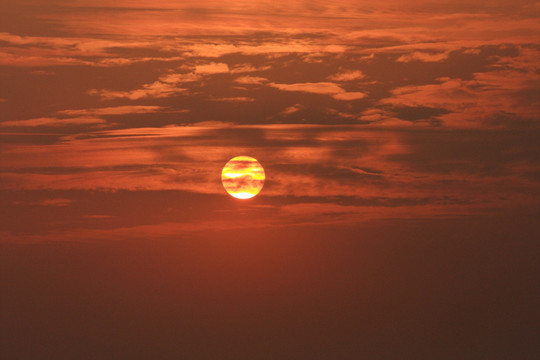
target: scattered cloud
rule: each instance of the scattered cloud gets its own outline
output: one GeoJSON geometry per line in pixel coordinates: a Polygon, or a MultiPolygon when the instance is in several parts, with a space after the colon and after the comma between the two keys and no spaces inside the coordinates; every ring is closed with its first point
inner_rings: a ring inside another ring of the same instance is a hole
{"type": "Polygon", "coordinates": [[[268,79],[262,77],[250,76],[243,76],[236,78],[234,81],[241,84],[261,84],[269,81],[268,80],[268,79]]]}
{"type": "Polygon", "coordinates": [[[184,60],[184,57],[177,57],[174,56],[170,57],[149,57],[127,58],[122,58],[118,57],[106,58],[99,61],[94,64],[95,66],[102,67],[123,66],[141,63],[148,62],[171,62],[175,61],[184,60]]]}
{"type": "Polygon", "coordinates": [[[198,81],[201,79],[201,75],[193,72],[189,73],[170,73],[159,77],[159,81],[165,83],[171,84],[186,83],[198,81]]]}
{"type": "Polygon", "coordinates": [[[258,72],[265,71],[271,68],[272,67],[268,65],[264,66],[259,66],[257,67],[250,64],[238,64],[229,72],[234,73],[243,73],[258,72]]]}
{"type": "Polygon", "coordinates": [[[348,71],[344,71],[333,75],[328,77],[328,79],[334,81],[343,82],[357,80],[364,78],[365,76],[361,71],[357,70],[352,70],[348,71]]]}
{"type": "Polygon", "coordinates": [[[305,108],[304,107],[304,106],[300,104],[296,104],[294,105],[286,108],[279,114],[284,115],[289,115],[297,112],[305,108]]]}
{"type": "Polygon", "coordinates": [[[300,83],[286,84],[270,83],[269,85],[280,90],[286,91],[299,92],[303,92],[317,94],[329,95],[333,95],[345,92],[346,91],[337,85],[337,84],[329,82],[319,82],[317,83],[300,83]]]}
{"type": "Polygon", "coordinates": [[[503,123],[511,126],[513,122],[516,126],[520,124],[520,118],[531,125],[540,114],[540,107],[532,94],[537,92],[540,76],[536,71],[513,70],[502,69],[473,74],[473,79],[467,80],[444,77],[437,79],[437,82],[432,84],[403,86],[392,90],[392,96],[378,101],[384,105],[391,105],[397,108],[425,108],[438,109],[440,114],[439,118],[447,127],[470,127],[477,128],[491,124],[499,126],[503,123]],[[500,122],[501,116],[506,117],[508,121],[500,122]]]}
{"type": "Polygon", "coordinates": [[[284,91],[301,92],[325,95],[329,95],[338,100],[356,100],[364,98],[366,95],[360,92],[348,92],[336,84],[329,82],[320,82],[316,83],[304,83],[284,84],[270,83],[269,85],[273,87],[284,91]]]}
{"type": "Polygon", "coordinates": [[[227,64],[221,63],[216,63],[212,62],[208,64],[198,65],[195,68],[195,73],[199,74],[208,75],[224,73],[228,73],[229,72],[229,68],[227,64]]]}
{"type": "Polygon", "coordinates": [[[414,52],[400,56],[396,61],[399,62],[409,62],[413,61],[428,62],[438,62],[446,60],[448,57],[448,52],[438,53],[430,53],[414,51],[414,52]]]}
{"type": "Polygon", "coordinates": [[[374,108],[372,109],[368,109],[362,112],[358,118],[359,121],[374,123],[383,121],[392,118],[392,114],[387,111],[386,111],[382,109],[374,108]]]}
{"type": "Polygon", "coordinates": [[[354,100],[358,100],[363,98],[366,97],[366,94],[361,92],[344,92],[342,93],[338,93],[334,95],[333,94],[334,99],[339,100],[349,101],[354,100]]]}
{"type": "Polygon", "coordinates": [[[186,91],[185,88],[178,87],[176,83],[173,83],[161,81],[156,81],[149,84],[145,84],[139,89],[128,91],[118,91],[103,89],[100,90],[96,89],[90,89],[87,94],[100,96],[102,99],[109,100],[123,98],[135,100],[146,98],[163,98],[172,96],[186,91]]]}
{"type": "Polygon", "coordinates": [[[349,113],[343,112],[335,109],[329,108],[328,110],[327,108],[327,113],[332,114],[332,115],[347,119],[351,119],[356,118],[356,115],[349,113]]]}

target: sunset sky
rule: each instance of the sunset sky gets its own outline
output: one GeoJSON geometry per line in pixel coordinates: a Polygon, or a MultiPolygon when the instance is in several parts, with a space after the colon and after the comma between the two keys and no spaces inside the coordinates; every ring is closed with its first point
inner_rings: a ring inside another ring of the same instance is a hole
{"type": "Polygon", "coordinates": [[[523,0],[389,1],[135,0],[2,0],[0,7],[0,354],[16,359],[536,359],[540,342],[539,290],[540,271],[540,2],[523,0]],[[265,169],[264,189],[253,199],[239,200],[227,195],[221,181],[222,168],[233,156],[253,156],[265,169]]]}

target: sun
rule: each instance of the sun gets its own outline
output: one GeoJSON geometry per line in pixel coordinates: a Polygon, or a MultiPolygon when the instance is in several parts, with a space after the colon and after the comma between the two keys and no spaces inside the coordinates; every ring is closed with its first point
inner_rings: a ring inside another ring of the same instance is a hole
{"type": "Polygon", "coordinates": [[[259,162],[254,158],[246,156],[237,156],[228,161],[224,167],[221,174],[222,183],[226,191],[232,196],[239,199],[248,199],[254,197],[260,192],[264,185],[265,179],[265,171],[259,162]]]}

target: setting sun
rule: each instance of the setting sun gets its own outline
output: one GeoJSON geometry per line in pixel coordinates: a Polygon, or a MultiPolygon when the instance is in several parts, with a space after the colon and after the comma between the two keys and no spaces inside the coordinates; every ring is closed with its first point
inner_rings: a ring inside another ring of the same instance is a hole
{"type": "Polygon", "coordinates": [[[261,190],[264,185],[265,177],[265,173],[263,168],[257,160],[251,157],[245,156],[237,156],[230,160],[223,168],[221,177],[223,185],[226,191],[232,196],[239,199],[248,199],[257,195],[261,190]]]}

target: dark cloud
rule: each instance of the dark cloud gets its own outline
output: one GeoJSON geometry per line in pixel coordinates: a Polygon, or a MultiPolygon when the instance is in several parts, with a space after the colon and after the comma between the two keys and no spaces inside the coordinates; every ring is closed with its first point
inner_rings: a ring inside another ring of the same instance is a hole
{"type": "Polygon", "coordinates": [[[411,121],[425,120],[430,119],[439,115],[446,114],[450,112],[445,109],[439,109],[428,107],[415,107],[399,106],[392,109],[397,117],[404,120],[411,121]]]}
{"type": "Polygon", "coordinates": [[[357,183],[367,181],[380,183],[385,182],[384,175],[377,173],[359,171],[353,167],[345,167],[320,164],[271,164],[268,170],[273,170],[285,173],[286,174],[290,173],[311,176],[319,180],[329,180],[341,183],[345,182],[352,183],[357,183]]]}
{"type": "Polygon", "coordinates": [[[437,131],[407,132],[402,133],[403,140],[411,147],[411,152],[407,154],[393,155],[388,158],[426,172],[445,173],[459,172],[494,176],[503,175],[517,175],[513,165],[520,163],[526,166],[532,166],[540,160],[540,147],[536,140],[537,136],[536,132],[530,132],[526,130],[472,131],[437,131]]]}

